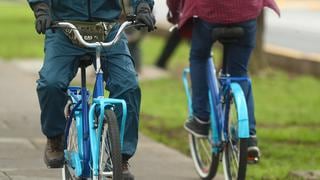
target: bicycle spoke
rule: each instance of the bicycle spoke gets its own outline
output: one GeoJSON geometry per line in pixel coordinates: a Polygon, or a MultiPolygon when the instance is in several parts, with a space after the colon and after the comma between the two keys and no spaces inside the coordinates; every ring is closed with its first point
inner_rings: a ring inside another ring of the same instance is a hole
{"type": "Polygon", "coordinates": [[[73,118],[72,117],[70,124],[67,140],[66,150],[69,152],[66,160],[68,160],[66,165],[64,165],[63,172],[64,170],[63,177],[63,178],[67,180],[71,180],[75,179],[75,170],[73,166],[75,164],[71,164],[71,153],[79,153],[78,150],[78,133],[76,125],[76,120],[73,118]]]}
{"type": "Polygon", "coordinates": [[[231,167],[232,165],[234,175],[238,174],[236,173],[238,168],[238,164],[235,158],[232,159],[235,160],[231,162],[231,167]]]}
{"type": "MultiPolygon", "coordinates": [[[[104,150],[104,152],[101,152],[100,164],[100,168],[103,170],[102,175],[104,176],[108,176],[112,175],[112,171],[113,167],[111,158],[110,147],[107,133],[106,134],[106,136],[102,136],[106,138],[104,138],[102,144],[102,148],[100,148],[104,150]]],[[[106,131],[107,132],[107,129],[106,131]]]]}
{"type": "MultiPolygon", "coordinates": [[[[101,169],[104,163],[104,159],[105,157],[104,153],[99,152],[103,155],[100,157],[100,164],[99,166],[101,169]]],[[[101,146],[102,145],[101,149],[105,149],[105,140],[102,140],[101,146]]]]}
{"type": "MultiPolygon", "coordinates": [[[[109,123],[104,124],[104,125],[102,137],[101,153],[100,158],[100,177],[106,179],[111,179],[115,178],[114,175],[114,165],[113,158],[111,136],[112,138],[111,130],[108,124],[109,123]]],[[[117,175],[115,176],[120,176],[118,175],[117,175]]]]}
{"type": "Polygon", "coordinates": [[[239,178],[240,169],[240,151],[241,143],[240,145],[241,140],[238,136],[238,114],[236,107],[234,103],[232,103],[231,105],[230,103],[230,108],[228,114],[228,130],[227,147],[225,160],[227,161],[226,163],[227,173],[229,177],[233,179],[235,178],[239,178]]]}
{"type": "Polygon", "coordinates": [[[238,157],[239,157],[237,152],[239,151],[236,149],[235,148],[233,144],[232,145],[232,140],[229,141],[231,142],[229,142],[231,146],[231,148],[232,154],[231,154],[233,158],[236,162],[237,165],[238,163],[238,157]]]}
{"type": "Polygon", "coordinates": [[[200,143],[204,150],[206,157],[207,155],[207,160],[211,158],[211,154],[209,153],[207,148],[205,144],[204,145],[204,140],[200,140],[200,143]]]}
{"type": "Polygon", "coordinates": [[[72,121],[71,126],[69,131],[69,135],[68,150],[78,151],[78,150],[77,135],[78,137],[77,132],[76,125],[74,124],[76,124],[75,120],[72,119],[73,123],[72,121]]]}
{"type": "MultiPolygon", "coordinates": [[[[231,176],[233,177],[237,177],[238,175],[238,168],[239,164],[238,159],[238,150],[234,144],[235,143],[236,145],[237,141],[238,140],[233,140],[233,136],[234,134],[229,133],[228,144],[228,148],[227,150],[229,155],[228,156],[230,168],[232,169],[231,172],[231,176]]],[[[231,127],[236,127],[232,125],[231,125],[231,127]]],[[[231,128],[229,129],[233,129],[235,128],[231,128]]]]}
{"type": "Polygon", "coordinates": [[[112,147],[111,146],[109,136],[107,132],[107,138],[108,140],[106,144],[106,150],[105,150],[108,155],[107,158],[108,156],[107,163],[109,160],[110,164],[108,164],[112,170],[113,166],[112,161],[112,156],[110,151],[112,147]]]}

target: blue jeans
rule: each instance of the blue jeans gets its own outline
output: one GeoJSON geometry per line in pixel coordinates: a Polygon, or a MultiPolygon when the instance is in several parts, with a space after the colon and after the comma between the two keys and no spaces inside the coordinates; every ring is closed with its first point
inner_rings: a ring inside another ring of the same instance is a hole
{"type": "MultiPolygon", "coordinates": [[[[214,28],[225,26],[227,25],[210,23],[204,21],[200,19],[196,19],[193,28],[191,45],[190,58],[190,66],[192,86],[192,106],[194,115],[203,120],[209,120],[210,112],[208,98],[208,86],[206,82],[207,77],[206,76],[207,61],[210,56],[212,46],[215,40],[212,37],[211,33],[214,28]]],[[[235,42],[223,44],[224,48],[224,56],[223,61],[228,63],[223,65],[223,71],[231,75],[231,77],[248,77],[248,64],[251,53],[255,46],[256,24],[256,19],[243,22],[229,25],[226,26],[240,26],[245,30],[245,35],[235,42]]],[[[245,81],[239,82],[239,83],[243,90],[246,98],[248,108],[250,129],[250,135],[255,135],[256,133],[255,127],[254,104],[251,83],[245,81]]]]}

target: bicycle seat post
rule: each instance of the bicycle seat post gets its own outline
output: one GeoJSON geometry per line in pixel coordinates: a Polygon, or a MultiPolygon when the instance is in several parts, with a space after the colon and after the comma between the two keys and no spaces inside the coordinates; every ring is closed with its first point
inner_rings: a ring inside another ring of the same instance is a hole
{"type": "Polygon", "coordinates": [[[103,72],[101,66],[101,48],[103,47],[97,46],[96,49],[96,79],[95,88],[94,97],[102,97],[104,96],[103,79],[103,72]]]}
{"type": "Polygon", "coordinates": [[[97,47],[96,48],[96,74],[101,73],[102,73],[101,66],[101,47],[99,46],[97,47]]]}
{"type": "Polygon", "coordinates": [[[223,45],[223,49],[222,53],[223,51],[222,56],[222,69],[221,67],[222,70],[221,75],[226,76],[228,75],[228,70],[227,66],[228,64],[226,56],[227,52],[226,53],[226,49],[223,45]]]}
{"type": "Polygon", "coordinates": [[[86,68],[85,64],[81,64],[80,68],[81,70],[81,86],[82,88],[86,88],[86,68]]]}

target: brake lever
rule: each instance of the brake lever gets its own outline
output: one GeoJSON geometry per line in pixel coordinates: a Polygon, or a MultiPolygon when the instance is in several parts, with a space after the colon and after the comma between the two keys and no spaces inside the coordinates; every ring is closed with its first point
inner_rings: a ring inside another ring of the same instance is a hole
{"type": "Polygon", "coordinates": [[[59,27],[58,22],[52,22],[50,27],[47,29],[51,29],[54,34],[56,32],[54,31],[58,28],[60,28],[60,25],[59,27]]]}
{"type": "MultiPolygon", "coordinates": [[[[147,28],[147,25],[142,23],[134,23],[134,24],[130,26],[133,27],[134,27],[138,29],[139,30],[142,28],[147,28]]],[[[156,30],[157,28],[155,25],[153,29],[156,30]]]]}

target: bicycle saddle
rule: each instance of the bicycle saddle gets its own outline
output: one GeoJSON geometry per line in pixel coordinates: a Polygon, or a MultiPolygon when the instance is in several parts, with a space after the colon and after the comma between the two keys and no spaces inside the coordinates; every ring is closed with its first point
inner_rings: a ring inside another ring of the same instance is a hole
{"type": "Polygon", "coordinates": [[[93,59],[91,55],[86,54],[84,55],[79,57],[79,67],[84,67],[82,66],[86,67],[89,66],[93,63],[93,59]]]}
{"type": "Polygon", "coordinates": [[[214,28],[212,32],[212,37],[214,40],[218,40],[223,43],[234,42],[238,40],[239,38],[243,36],[245,32],[243,28],[241,27],[217,27],[219,28],[214,28]]]}

